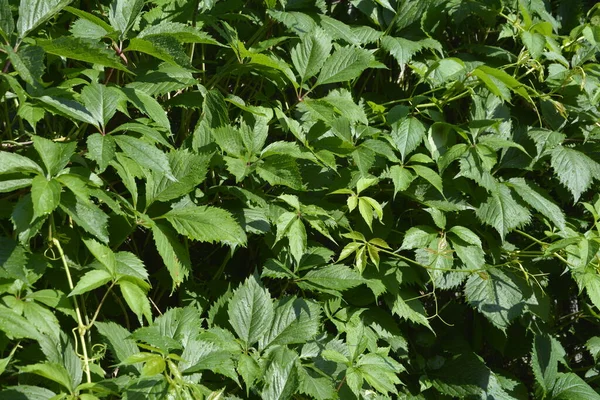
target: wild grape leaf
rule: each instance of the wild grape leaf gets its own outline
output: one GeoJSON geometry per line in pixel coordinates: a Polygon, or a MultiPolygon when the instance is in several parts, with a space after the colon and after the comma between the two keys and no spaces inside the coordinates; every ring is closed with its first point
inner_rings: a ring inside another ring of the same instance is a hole
{"type": "Polygon", "coordinates": [[[267,332],[273,321],[274,315],[273,303],[268,291],[262,287],[260,285],[254,276],[250,276],[243,284],[236,289],[229,303],[228,312],[230,322],[234,330],[238,336],[244,343],[247,348],[259,341],[263,335],[267,332]]]}
{"type": "Polygon", "coordinates": [[[195,240],[207,242],[223,242],[234,245],[244,245],[246,242],[246,236],[244,232],[228,211],[216,207],[204,206],[197,206],[195,207],[189,207],[173,209],[163,215],[174,227],[179,233],[195,240]]]}
{"type": "Polygon", "coordinates": [[[522,279],[514,275],[512,272],[495,268],[491,268],[470,276],[465,285],[465,294],[467,301],[488,319],[495,326],[504,331],[506,330],[513,320],[521,316],[525,308],[526,301],[530,296],[530,290],[522,279]]]}
{"type": "Polygon", "coordinates": [[[600,176],[600,165],[585,154],[577,150],[562,146],[558,146],[551,152],[551,165],[560,182],[570,191],[574,198],[574,202],[577,202],[582,194],[589,189],[594,178],[598,179],[600,176]]]}

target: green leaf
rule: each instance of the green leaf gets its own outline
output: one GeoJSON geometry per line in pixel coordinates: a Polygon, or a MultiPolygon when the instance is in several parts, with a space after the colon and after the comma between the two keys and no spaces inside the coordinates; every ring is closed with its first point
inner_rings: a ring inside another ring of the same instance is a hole
{"type": "Polygon", "coordinates": [[[195,240],[207,242],[222,242],[233,245],[243,245],[247,242],[245,233],[237,222],[233,218],[229,212],[216,207],[204,206],[176,208],[163,215],[175,228],[179,233],[195,240]]]}
{"type": "Polygon", "coordinates": [[[83,242],[94,257],[97,260],[106,268],[110,275],[115,276],[116,272],[117,264],[115,253],[108,247],[103,245],[92,239],[83,239],[83,242]]]}
{"type": "Polygon", "coordinates": [[[318,400],[330,400],[336,398],[336,392],[333,380],[328,377],[321,376],[321,375],[308,368],[300,367],[302,368],[298,368],[299,384],[298,390],[299,392],[310,396],[318,400]]]}
{"type": "Polygon", "coordinates": [[[263,337],[267,332],[273,321],[274,315],[273,303],[268,291],[261,286],[254,276],[250,276],[243,284],[236,289],[229,303],[228,312],[230,322],[237,335],[244,343],[246,348],[250,347],[263,337]]]}
{"type": "Polygon", "coordinates": [[[433,331],[426,316],[426,312],[422,304],[412,291],[405,289],[399,289],[398,294],[393,297],[392,313],[397,315],[402,318],[407,320],[427,327],[433,331]]]}
{"type": "Polygon", "coordinates": [[[414,55],[426,48],[433,49],[441,49],[441,44],[430,38],[418,41],[412,41],[404,38],[385,36],[381,40],[381,47],[388,52],[397,60],[398,64],[402,67],[409,62],[410,62],[414,55]]]}
{"type": "Polygon", "coordinates": [[[565,216],[560,207],[550,200],[550,196],[535,184],[527,182],[522,178],[512,178],[508,181],[510,187],[525,201],[531,206],[555,224],[561,230],[565,228],[565,216]]]}
{"type": "Polygon", "coordinates": [[[298,344],[308,342],[316,336],[320,329],[320,306],[316,302],[290,297],[281,299],[275,306],[273,322],[266,334],[259,340],[259,349],[265,349],[271,346],[281,345],[298,344]]]}
{"type": "Polygon", "coordinates": [[[64,366],[59,364],[53,363],[39,363],[37,364],[32,364],[24,366],[19,368],[21,372],[30,373],[38,375],[53,381],[59,384],[67,389],[71,392],[73,392],[73,388],[71,384],[71,379],[67,371],[64,366]]]}
{"type": "Polygon", "coordinates": [[[109,240],[107,228],[108,216],[95,205],[89,202],[85,202],[79,197],[65,191],[61,196],[60,208],[72,218],[77,225],[81,226],[84,230],[98,238],[101,242],[108,243],[109,240]]]}
{"type": "Polygon", "coordinates": [[[316,85],[320,85],[348,81],[358,77],[363,71],[369,67],[372,56],[370,52],[363,49],[351,47],[343,47],[338,49],[329,57],[325,61],[321,69],[317,80],[316,85]]]}
{"type": "Polygon", "coordinates": [[[156,173],[163,174],[171,181],[176,181],[176,179],[173,175],[167,155],[155,147],[140,139],[131,136],[123,135],[113,136],[115,142],[123,151],[126,155],[135,161],[140,165],[147,168],[151,171],[155,171],[156,173]]]}
{"type": "Polygon", "coordinates": [[[300,77],[300,81],[304,82],[308,79],[316,75],[321,69],[325,61],[330,54],[332,45],[329,36],[322,30],[317,28],[310,33],[302,37],[301,42],[291,50],[291,58],[294,66],[300,77]]]}
{"type": "Polygon", "coordinates": [[[37,39],[36,44],[42,47],[46,53],[68,58],[80,61],[120,70],[125,72],[129,72],[127,68],[122,64],[114,52],[108,49],[103,43],[78,38],[71,36],[62,36],[53,40],[47,40],[37,39]]]}
{"type": "Polygon", "coordinates": [[[577,202],[582,194],[589,189],[594,178],[600,177],[600,165],[595,161],[580,151],[562,146],[558,146],[551,152],[551,165],[560,181],[572,194],[575,202],[577,202]]]}
{"type": "Polygon", "coordinates": [[[574,373],[559,373],[551,392],[550,395],[553,400],[600,400],[600,395],[582,379],[574,373]]]}
{"type": "Polygon", "coordinates": [[[141,38],[157,35],[168,35],[173,37],[182,43],[199,43],[221,45],[209,35],[196,27],[183,24],[178,22],[162,21],[160,24],[149,26],[143,29],[136,37],[141,38]]]}
{"type": "Polygon", "coordinates": [[[411,165],[410,167],[415,171],[417,175],[429,182],[435,189],[443,195],[443,183],[442,179],[439,174],[430,168],[420,165],[411,165]]]}
{"type": "Polygon", "coordinates": [[[92,270],[83,275],[78,281],[76,285],[69,295],[70,296],[78,295],[85,293],[102,286],[111,281],[112,277],[110,273],[104,270],[92,270]]]}
{"type": "Polygon", "coordinates": [[[54,179],[49,180],[42,176],[38,175],[33,179],[32,184],[31,192],[34,214],[34,218],[50,214],[57,208],[60,202],[61,188],[61,184],[54,179]]]}
{"type": "Polygon", "coordinates": [[[529,297],[528,292],[528,288],[523,280],[519,278],[509,271],[492,268],[477,274],[472,274],[467,281],[465,287],[465,295],[469,303],[481,313],[495,326],[504,331],[508,328],[512,321],[522,314],[526,305],[526,301],[529,297]]]}
{"type": "Polygon", "coordinates": [[[397,393],[396,385],[401,383],[398,374],[404,370],[401,364],[390,357],[374,353],[370,353],[361,355],[356,363],[356,367],[362,376],[373,388],[382,393],[397,393]]]}
{"type": "Polygon", "coordinates": [[[299,263],[301,259],[307,248],[307,239],[306,230],[304,224],[301,219],[296,217],[292,221],[287,227],[286,232],[286,236],[288,239],[291,254],[294,256],[295,260],[299,263]]]}
{"type": "Polygon", "coordinates": [[[25,338],[32,339],[39,339],[40,334],[34,325],[26,319],[10,309],[0,305],[0,331],[3,331],[6,336],[11,339],[21,339],[25,338]]]}
{"type": "Polygon", "coordinates": [[[108,135],[102,135],[99,133],[95,133],[88,136],[87,141],[88,152],[87,157],[98,164],[98,172],[103,172],[115,156],[116,149],[116,145],[113,137],[108,135]]]}
{"type": "Polygon", "coordinates": [[[366,281],[354,270],[344,265],[333,264],[319,269],[313,269],[311,270],[303,276],[302,280],[310,283],[317,290],[320,288],[329,289],[339,291],[344,291],[360,285],[366,281]]]}
{"type": "Polygon", "coordinates": [[[495,228],[503,240],[509,231],[517,227],[524,225],[529,222],[530,218],[529,211],[517,203],[512,196],[508,187],[502,184],[497,184],[496,189],[491,192],[486,202],[479,207],[476,212],[479,219],[483,222],[495,228]]]}
{"type": "Polygon", "coordinates": [[[146,186],[146,204],[149,205],[156,200],[165,202],[171,200],[176,199],[189,193],[205,179],[211,155],[205,155],[193,154],[186,150],[171,151],[167,156],[175,181],[169,180],[161,173],[154,171],[148,180],[146,186]]]}
{"type": "Polygon", "coordinates": [[[28,35],[34,29],[51,18],[59,12],[73,0],[21,0],[19,7],[19,18],[17,22],[17,31],[21,39],[28,35]]]}
{"type": "Polygon", "coordinates": [[[13,17],[11,9],[8,0],[0,0],[0,31],[6,39],[13,33],[15,26],[13,17]]]}
{"type": "Polygon", "coordinates": [[[124,51],[129,53],[135,51],[147,54],[172,65],[181,67],[189,70],[194,71],[194,68],[190,62],[189,57],[185,52],[183,47],[179,41],[173,36],[161,34],[149,36],[144,39],[136,38],[132,38],[129,42],[128,46],[124,51]]]}
{"type": "Polygon", "coordinates": [[[257,166],[257,174],[271,185],[281,185],[289,187],[296,190],[302,190],[303,188],[302,180],[297,163],[292,157],[284,155],[274,155],[269,157],[257,166]]]}
{"type": "Polygon", "coordinates": [[[28,158],[15,153],[0,151],[0,174],[7,174],[19,172],[28,173],[34,173],[43,174],[42,168],[35,162],[28,158]]]}
{"type": "Polygon", "coordinates": [[[158,251],[173,280],[173,286],[176,287],[186,279],[191,270],[191,262],[189,257],[189,253],[178,239],[176,233],[170,227],[160,224],[156,224],[151,226],[153,237],[158,251]]]}
{"type": "Polygon", "coordinates": [[[95,125],[95,121],[87,109],[75,101],[47,96],[43,96],[37,99],[41,101],[53,112],[60,114],[68,118],[77,120],[88,124],[95,125]]]}
{"type": "Polygon", "coordinates": [[[565,357],[565,352],[557,339],[547,334],[537,334],[534,338],[531,359],[532,367],[535,378],[538,384],[542,387],[544,394],[550,391],[554,384],[558,376],[558,362],[565,357]]]}
{"type": "Polygon", "coordinates": [[[281,400],[291,398],[297,387],[297,375],[296,362],[298,358],[297,354],[286,347],[280,346],[271,354],[271,362],[265,373],[264,378],[266,384],[261,394],[261,398],[267,400],[281,400]]]}
{"type": "Polygon", "coordinates": [[[129,102],[153,120],[160,126],[170,132],[171,130],[170,122],[165,111],[162,107],[159,102],[149,95],[142,91],[134,88],[127,87],[122,89],[123,92],[126,96],[129,102]]]}
{"type": "Polygon", "coordinates": [[[70,160],[75,151],[78,142],[60,143],[46,139],[39,136],[35,136],[33,142],[34,147],[42,159],[43,162],[49,175],[54,176],[64,169],[70,160]]]}
{"type": "Polygon", "coordinates": [[[126,280],[120,280],[118,283],[124,299],[130,308],[137,316],[141,325],[142,321],[142,317],[145,317],[149,324],[152,322],[152,315],[150,307],[150,303],[146,294],[138,285],[126,280]]]}
{"type": "Polygon", "coordinates": [[[123,99],[122,93],[118,89],[93,82],[82,89],[81,94],[81,99],[89,112],[96,121],[96,126],[100,126],[103,132],[106,125],[116,112],[119,104],[123,99]]]}
{"type": "Polygon", "coordinates": [[[146,2],[143,0],[113,0],[109,10],[109,16],[108,16],[110,23],[113,28],[121,33],[120,38],[125,38],[127,33],[132,27],[146,2]]]}
{"type": "MultiPolygon", "coordinates": [[[[94,325],[100,334],[107,340],[115,361],[122,362],[133,355],[139,353],[139,351],[135,341],[129,338],[131,334],[129,331],[113,322],[95,322],[94,325]]],[[[139,370],[139,365],[134,365],[135,368],[139,370]]]]}
{"type": "Polygon", "coordinates": [[[529,51],[532,58],[537,59],[541,56],[544,50],[546,42],[544,35],[538,33],[534,33],[527,31],[523,31],[520,36],[523,43],[529,51]]]}

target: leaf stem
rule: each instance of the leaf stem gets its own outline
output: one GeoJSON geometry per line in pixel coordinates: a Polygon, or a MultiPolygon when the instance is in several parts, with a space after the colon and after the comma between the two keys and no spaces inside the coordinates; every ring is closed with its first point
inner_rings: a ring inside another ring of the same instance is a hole
{"type": "MultiPolygon", "coordinates": [[[[73,299],[78,325],[77,330],[82,347],[83,351],[84,365],[84,370],[86,374],[86,378],[88,383],[92,382],[91,378],[91,374],[89,364],[89,358],[87,352],[87,347],[85,341],[85,335],[87,331],[87,327],[84,325],[79,306],[75,296],[73,299]]],[[[53,237],[52,240],[53,245],[58,249],[67,277],[67,278],[71,292],[74,288],[73,281],[71,276],[69,267],[63,250],[59,240],[55,237],[53,237]]]]}

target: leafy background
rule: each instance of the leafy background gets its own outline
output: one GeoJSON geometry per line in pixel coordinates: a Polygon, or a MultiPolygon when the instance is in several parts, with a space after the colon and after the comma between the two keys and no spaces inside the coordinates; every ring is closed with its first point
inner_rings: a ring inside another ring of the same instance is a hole
{"type": "Polygon", "coordinates": [[[600,198],[595,186],[600,178],[600,124],[600,7],[591,1],[299,0],[151,0],[0,0],[2,124],[0,160],[0,399],[309,399],[463,398],[482,399],[599,399],[600,319],[600,198]]]}

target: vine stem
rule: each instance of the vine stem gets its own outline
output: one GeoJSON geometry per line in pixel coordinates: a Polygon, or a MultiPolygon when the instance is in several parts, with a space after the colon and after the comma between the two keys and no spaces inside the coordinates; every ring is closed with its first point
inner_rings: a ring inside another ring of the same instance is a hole
{"type": "MultiPolygon", "coordinates": [[[[87,383],[92,383],[91,374],[89,364],[89,358],[87,352],[87,347],[85,341],[85,335],[87,331],[86,325],[84,325],[79,306],[77,301],[74,296],[73,301],[74,305],[78,324],[78,328],[77,328],[80,340],[82,345],[84,362],[84,370],[86,374],[87,383]]],[[[53,237],[52,240],[53,245],[58,249],[66,274],[71,292],[74,288],[74,287],[70,271],[64,252],[60,243],[58,239],[53,237]]]]}
{"type": "Polygon", "coordinates": [[[91,329],[93,325],[99,314],[101,308],[102,308],[103,304],[114,286],[116,282],[114,281],[113,281],[110,286],[104,294],[93,316],[91,320],[87,325],[87,329],[91,329]]]}

